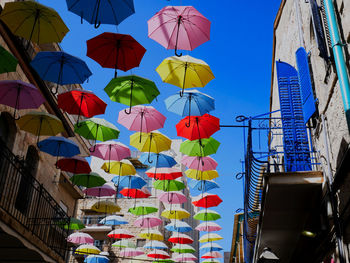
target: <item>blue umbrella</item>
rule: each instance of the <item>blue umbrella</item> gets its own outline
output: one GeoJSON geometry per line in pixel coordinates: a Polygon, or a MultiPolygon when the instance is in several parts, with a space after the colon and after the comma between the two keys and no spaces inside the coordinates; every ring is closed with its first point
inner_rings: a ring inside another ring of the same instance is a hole
{"type": "Polygon", "coordinates": [[[123,188],[141,189],[141,188],[147,184],[145,180],[141,177],[137,175],[129,175],[127,176],[117,176],[113,177],[112,181],[114,184],[119,186],[118,188],[122,187],[123,188]]]}
{"type": "Polygon", "coordinates": [[[204,253],[216,251],[221,251],[224,249],[221,246],[216,243],[210,242],[211,243],[206,243],[206,244],[200,247],[201,252],[204,253]]]}
{"type": "Polygon", "coordinates": [[[66,0],[68,8],[68,10],[80,16],[81,20],[84,19],[91,24],[95,24],[95,28],[98,28],[100,24],[105,24],[118,25],[125,19],[134,13],[135,13],[134,4],[133,0],[112,0],[114,1],[106,0],[66,0]]]}
{"type": "Polygon", "coordinates": [[[181,98],[180,92],[167,98],[165,101],[166,107],[168,111],[175,113],[181,116],[200,116],[211,111],[215,109],[215,103],[213,98],[207,95],[196,90],[183,91],[185,92],[181,98]]]}
{"type": "Polygon", "coordinates": [[[123,217],[115,215],[110,215],[112,216],[108,216],[102,219],[99,223],[100,224],[115,226],[118,225],[128,224],[128,221],[123,218],[123,217]]]}
{"type": "Polygon", "coordinates": [[[151,241],[146,243],[143,247],[143,248],[148,249],[168,249],[168,247],[165,243],[158,241],[153,240],[151,241]]]}
{"type": "Polygon", "coordinates": [[[35,69],[42,79],[62,85],[71,84],[81,84],[85,82],[92,74],[87,65],[84,61],[78,58],[68,54],[64,52],[49,52],[45,51],[43,52],[39,52],[36,56],[31,62],[31,66],[35,69]]]}
{"type": "Polygon", "coordinates": [[[213,189],[220,188],[220,187],[215,181],[211,180],[191,180],[188,184],[191,188],[202,192],[206,192],[211,190],[213,189]]]}
{"type": "Polygon", "coordinates": [[[90,255],[86,257],[84,261],[86,263],[108,263],[109,261],[109,260],[106,256],[98,255],[90,255]]]}
{"type": "Polygon", "coordinates": [[[149,166],[158,168],[165,167],[172,167],[177,164],[173,157],[163,154],[157,153],[153,153],[147,154],[149,153],[144,153],[140,156],[139,161],[143,164],[149,166]],[[151,162],[148,161],[150,160],[151,162]]]}
{"type": "Polygon", "coordinates": [[[183,233],[188,232],[192,230],[192,227],[185,222],[183,221],[175,221],[165,226],[165,228],[169,231],[178,232],[183,233]]]}

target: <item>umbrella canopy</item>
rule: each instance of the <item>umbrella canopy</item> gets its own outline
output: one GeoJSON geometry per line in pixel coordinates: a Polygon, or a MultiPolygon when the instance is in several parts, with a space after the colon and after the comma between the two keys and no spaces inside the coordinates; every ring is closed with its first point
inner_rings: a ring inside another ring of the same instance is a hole
{"type": "Polygon", "coordinates": [[[84,261],[86,263],[107,263],[109,262],[109,258],[105,256],[101,255],[90,255],[86,257],[84,261]]]}
{"type": "Polygon", "coordinates": [[[208,243],[207,243],[200,247],[200,250],[205,253],[207,252],[214,251],[222,251],[223,249],[219,244],[211,242],[210,242],[208,243]]]}
{"type": "Polygon", "coordinates": [[[120,212],[121,210],[121,209],[117,204],[110,201],[97,201],[92,205],[90,209],[100,213],[112,214],[113,213],[120,212]]]}
{"type": "Polygon", "coordinates": [[[188,218],[192,215],[189,212],[182,208],[174,208],[170,210],[167,209],[165,210],[161,213],[161,216],[166,218],[169,219],[176,219],[181,220],[187,218],[188,218]]]}
{"type": "Polygon", "coordinates": [[[221,261],[214,259],[209,259],[202,261],[202,263],[221,263],[221,261]]]}
{"type": "Polygon", "coordinates": [[[223,239],[224,238],[219,235],[214,233],[210,233],[203,235],[199,240],[200,243],[202,243],[216,241],[223,239]]]}
{"type": "Polygon", "coordinates": [[[75,157],[65,158],[63,158],[57,161],[56,165],[60,170],[68,172],[75,174],[80,174],[89,173],[92,171],[88,162],[85,158],[77,156],[73,156],[75,157]]]}
{"type": "Polygon", "coordinates": [[[210,112],[215,109],[215,103],[213,98],[209,96],[194,89],[195,90],[185,90],[183,93],[181,92],[178,93],[169,97],[165,100],[165,104],[168,111],[172,112],[181,116],[189,116],[193,115],[196,116],[200,116],[210,112]]]}
{"type": "MultiPolygon", "coordinates": [[[[166,136],[158,132],[142,133],[144,132],[137,132],[130,136],[130,145],[136,148],[140,151],[143,152],[147,152],[160,153],[160,152],[169,150],[171,147],[171,140],[166,136]]],[[[152,160],[148,159],[149,163],[152,160]]]]}
{"type": "Polygon", "coordinates": [[[166,252],[162,250],[156,249],[147,254],[148,257],[155,259],[169,259],[170,257],[170,255],[166,252]]]}
{"type": "Polygon", "coordinates": [[[113,161],[120,161],[126,158],[131,156],[131,152],[129,148],[125,145],[119,142],[111,141],[107,141],[109,142],[99,143],[95,145],[95,146],[90,149],[91,156],[92,156],[108,161],[108,162],[113,161]]]}
{"type": "Polygon", "coordinates": [[[190,169],[185,172],[187,177],[192,179],[199,180],[211,180],[216,178],[219,177],[218,171],[214,170],[203,171],[190,169]]]}
{"type": "Polygon", "coordinates": [[[65,229],[74,230],[80,230],[85,228],[85,225],[78,219],[72,217],[66,220],[62,220],[58,222],[58,225],[63,228],[65,229]]]}
{"type": "Polygon", "coordinates": [[[207,208],[211,207],[215,207],[219,205],[222,201],[222,200],[218,195],[214,194],[204,193],[194,198],[194,201],[192,201],[193,205],[197,207],[207,208]]]}
{"type": "Polygon", "coordinates": [[[88,243],[92,244],[94,243],[94,239],[89,234],[81,232],[76,232],[71,234],[67,237],[67,241],[76,244],[88,244],[88,243]]]}
{"type": "Polygon", "coordinates": [[[160,76],[163,82],[171,84],[179,87],[182,89],[181,94],[182,95],[185,89],[197,87],[203,87],[210,81],[215,78],[208,64],[201,60],[200,60],[187,55],[182,57],[170,57],[165,59],[156,69],[157,72],[160,76]]]}
{"type": "Polygon", "coordinates": [[[220,145],[220,143],[216,140],[214,138],[210,137],[210,138],[195,140],[191,141],[187,140],[181,144],[180,148],[180,152],[187,155],[192,156],[204,156],[211,155],[216,153],[220,145]]]}
{"type": "Polygon", "coordinates": [[[105,24],[118,25],[125,19],[131,15],[135,12],[133,0],[117,0],[113,1],[103,0],[66,0],[67,4],[68,10],[76,14],[89,23],[94,25],[96,29],[101,24],[105,24]]]}
{"type": "Polygon", "coordinates": [[[149,155],[149,159],[148,156],[148,154],[144,153],[140,156],[139,160],[142,164],[153,167],[158,168],[168,168],[172,167],[177,164],[177,163],[174,158],[168,155],[163,154],[159,153],[150,153],[149,155]],[[151,162],[148,161],[148,159],[150,160],[151,162]]]}
{"type": "MultiPolygon", "coordinates": [[[[23,109],[37,109],[43,104],[45,100],[38,89],[33,85],[29,83],[23,82],[19,80],[4,80],[0,82],[0,104],[2,104],[14,108],[14,118],[18,119],[16,115],[17,111],[23,109]]],[[[1,48],[0,51],[0,73],[1,71],[1,64],[5,62],[1,58],[1,48]]]]}
{"type": "Polygon", "coordinates": [[[162,220],[159,218],[155,216],[149,216],[151,215],[143,216],[143,215],[139,217],[134,221],[134,225],[141,228],[151,228],[156,227],[162,224],[162,220]]]}
{"type": "Polygon", "coordinates": [[[195,228],[195,229],[199,231],[208,232],[219,231],[223,228],[221,226],[213,222],[204,222],[200,224],[195,228]]]}
{"type": "Polygon", "coordinates": [[[168,240],[169,242],[177,244],[191,244],[193,243],[193,239],[189,236],[188,235],[176,232],[174,232],[170,238],[168,240]]]}
{"type": "Polygon", "coordinates": [[[175,246],[171,248],[171,251],[177,253],[195,253],[196,251],[192,246],[185,244],[176,244],[175,246]]]}
{"type": "Polygon", "coordinates": [[[72,84],[81,84],[85,82],[92,74],[87,65],[84,61],[76,57],[64,52],[60,51],[43,51],[38,53],[32,61],[31,65],[36,71],[42,79],[61,85],[72,84]]]}
{"type": "Polygon", "coordinates": [[[136,174],[136,170],[132,163],[128,160],[125,159],[125,160],[109,162],[104,163],[101,168],[102,169],[106,172],[117,175],[124,176],[130,175],[134,175],[136,174]]]}
{"type": "Polygon", "coordinates": [[[193,217],[194,219],[204,221],[215,221],[221,218],[220,214],[215,211],[207,209],[205,209],[196,213],[193,217]]]}
{"type": "Polygon", "coordinates": [[[140,215],[146,215],[157,212],[158,210],[158,208],[152,205],[144,203],[141,204],[134,207],[129,208],[128,212],[132,213],[131,214],[139,216],[140,215]]]}
{"type": "Polygon", "coordinates": [[[183,176],[182,171],[176,168],[170,168],[166,167],[158,168],[154,167],[144,172],[146,173],[148,177],[153,178],[157,180],[174,180],[183,176]]]}
{"type": "Polygon", "coordinates": [[[86,244],[82,244],[84,245],[80,245],[77,249],[76,247],[75,254],[85,255],[98,254],[102,251],[96,247],[92,245],[86,244]]]}
{"type": "Polygon", "coordinates": [[[125,188],[121,190],[120,193],[121,194],[126,197],[137,199],[143,198],[147,198],[152,195],[151,194],[142,189],[137,189],[125,188]]]}
{"type": "Polygon", "coordinates": [[[139,256],[144,254],[144,252],[139,248],[123,248],[125,249],[121,250],[119,256],[122,257],[127,257],[129,258],[139,256]]]}
{"type": "Polygon", "coordinates": [[[154,82],[150,80],[133,75],[129,76],[125,76],[112,79],[109,83],[104,89],[112,101],[114,101],[126,105],[130,107],[129,111],[126,111],[127,115],[131,113],[131,107],[137,105],[144,104],[148,104],[152,102],[160,93],[154,82]]]}
{"type": "Polygon", "coordinates": [[[220,252],[216,251],[210,251],[212,252],[207,252],[200,258],[210,259],[219,258],[223,258],[222,254],[220,252]]]}
{"type": "Polygon", "coordinates": [[[143,231],[139,234],[140,239],[141,238],[143,238],[149,240],[163,241],[164,239],[164,238],[160,231],[158,230],[148,230],[150,229],[143,231]]]}
{"type": "Polygon", "coordinates": [[[69,30],[62,20],[58,13],[53,9],[45,6],[33,1],[24,1],[22,2],[7,2],[0,16],[0,19],[6,24],[13,34],[34,42],[40,44],[57,42],[61,42],[64,37],[69,30]]]}
{"type": "Polygon", "coordinates": [[[219,188],[219,186],[215,181],[211,180],[192,180],[187,184],[193,189],[195,189],[199,191],[205,192],[209,191],[213,189],[219,188]]]}
{"type": "Polygon", "coordinates": [[[95,187],[84,189],[83,192],[88,196],[99,197],[103,197],[112,196],[116,194],[116,193],[115,189],[111,186],[107,184],[105,184],[99,187],[95,187]]]}
{"type": "Polygon", "coordinates": [[[85,174],[77,174],[73,175],[70,179],[74,184],[79,186],[83,186],[87,188],[96,187],[104,185],[106,182],[101,176],[96,173],[92,172],[93,173],[85,174]]]}
{"type": "Polygon", "coordinates": [[[15,72],[17,67],[18,61],[13,55],[2,46],[0,44],[0,74],[4,73],[15,72]]]}
{"type": "Polygon", "coordinates": [[[168,249],[168,247],[165,243],[158,241],[149,241],[151,242],[147,242],[143,247],[143,248],[148,249],[168,249]]]}
{"type": "Polygon", "coordinates": [[[183,221],[177,221],[176,219],[176,221],[169,224],[164,227],[169,231],[176,232],[178,232],[183,233],[188,232],[192,230],[192,227],[190,225],[183,221]]]}
{"type": "Polygon", "coordinates": [[[176,180],[156,180],[158,181],[154,181],[153,184],[154,188],[160,190],[168,192],[171,191],[179,191],[187,187],[185,185],[183,182],[176,180]]]}
{"type": "Polygon", "coordinates": [[[187,168],[191,169],[202,170],[200,171],[214,170],[217,168],[218,164],[214,159],[209,156],[201,157],[203,156],[188,156],[184,155],[182,158],[181,163],[185,165],[187,168]]]}
{"type": "Polygon", "coordinates": [[[146,185],[147,185],[147,182],[141,177],[137,175],[129,175],[125,176],[116,176],[112,178],[112,182],[120,188],[129,188],[140,189],[146,185]]]}
{"type": "Polygon", "coordinates": [[[173,204],[182,204],[186,202],[187,201],[187,197],[180,191],[168,191],[170,192],[166,192],[160,193],[157,197],[158,199],[164,203],[173,204]]]}
{"type": "Polygon", "coordinates": [[[126,239],[122,239],[122,240],[117,241],[112,244],[113,247],[122,248],[136,248],[136,244],[133,242],[126,239]]]}
{"type": "Polygon", "coordinates": [[[123,229],[118,229],[111,231],[107,236],[111,238],[118,239],[127,239],[135,237],[135,236],[128,231],[129,230],[123,229]]]}
{"type": "Polygon", "coordinates": [[[136,263],[145,262],[149,261],[149,259],[146,255],[143,255],[135,257],[134,258],[128,261],[128,263],[136,263]]]}
{"type": "Polygon", "coordinates": [[[45,152],[53,156],[57,156],[57,159],[59,156],[68,157],[72,157],[81,153],[78,145],[73,141],[65,138],[63,137],[57,137],[53,136],[48,138],[37,143],[37,145],[40,151],[45,152]]]}
{"type": "Polygon", "coordinates": [[[108,225],[112,226],[128,224],[128,221],[123,217],[115,215],[110,215],[112,216],[108,216],[102,219],[99,223],[100,224],[108,225]]]}
{"type": "Polygon", "coordinates": [[[183,253],[185,254],[181,254],[175,257],[174,260],[177,262],[182,262],[193,261],[197,261],[198,258],[195,256],[189,253],[183,253]]]}
{"type": "Polygon", "coordinates": [[[207,19],[192,6],[167,6],[162,9],[153,16],[148,22],[148,36],[160,44],[167,49],[175,49],[175,54],[180,56],[183,54],[177,54],[177,49],[192,50],[210,39],[210,21],[207,19]]]}
{"type": "Polygon", "coordinates": [[[123,34],[105,32],[87,41],[87,56],[99,63],[102,67],[115,69],[115,78],[117,75],[117,68],[123,71],[127,71],[131,69],[139,66],[144,55],[147,50],[135,40],[132,36],[123,34]]]}

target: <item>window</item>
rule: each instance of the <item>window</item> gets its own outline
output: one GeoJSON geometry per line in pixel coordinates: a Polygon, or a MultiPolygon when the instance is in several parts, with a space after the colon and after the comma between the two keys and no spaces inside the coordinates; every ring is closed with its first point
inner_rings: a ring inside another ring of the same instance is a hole
{"type": "Polygon", "coordinates": [[[12,150],[15,140],[17,130],[16,125],[12,117],[9,113],[5,112],[1,112],[0,119],[0,138],[5,145],[11,150],[12,150]]]}
{"type": "Polygon", "coordinates": [[[144,239],[137,239],[137,244],[136,242],[137,247],[142,247],[146,244],[146,240],[144,239]]]}
{"type": "Polygon", "coordinates": [[[63,211],[67,214],[68,214],[68,208],[61,200],[59,204],[63,211]]]}
{"type": "Polygon", "coordinates": [[[94,246],[95,246],[101,250],[103,250],[103,248],[104,240],[94,240],[94,246]]]}

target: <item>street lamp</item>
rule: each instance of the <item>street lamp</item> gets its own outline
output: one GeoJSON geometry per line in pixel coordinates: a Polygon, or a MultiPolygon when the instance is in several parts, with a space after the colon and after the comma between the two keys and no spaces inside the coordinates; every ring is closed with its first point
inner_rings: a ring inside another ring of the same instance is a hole
{"type": "Polygon", "coordinates": [[[281,260],[271,251],[271,249],[267,247],[265,247],[260,255],[259,260],[258,258],[258,263],[277,263],[281,260]]]}

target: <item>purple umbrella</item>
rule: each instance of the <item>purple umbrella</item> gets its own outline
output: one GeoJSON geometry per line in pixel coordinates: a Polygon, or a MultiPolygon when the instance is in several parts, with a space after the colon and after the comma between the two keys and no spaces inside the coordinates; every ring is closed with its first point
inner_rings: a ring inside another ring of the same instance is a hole
{"type": "Polygon", "coordinates": [[[160,218],[153,216],[141,216],[134,221],[134,225],[138,227],[145,228],[150,228],[158,226],[162,224],[162,220],[160,218]]]}
{"type": "Polygon", "coordinates": [[[17,110],[26,109],[35,109],[39,108],[39,106],[43,104],[45,100],[37,88],[33,84],[23,82],[19,80],[5,80],[0,82],[0,104],[6,105],[11,107],[15,109],[14,114],[15,119],[19,119],[19,115],[17,118],[16,117],[17,110]]]}
{"type": "Polygon", "coordinates": [[[107,184],[102,185],[104,186],[88,188],[83,191],[86,195],[91,196],[97,197],[112,196],[116,194],[116,193],[115,189],[111,186],[107,184]]]}

